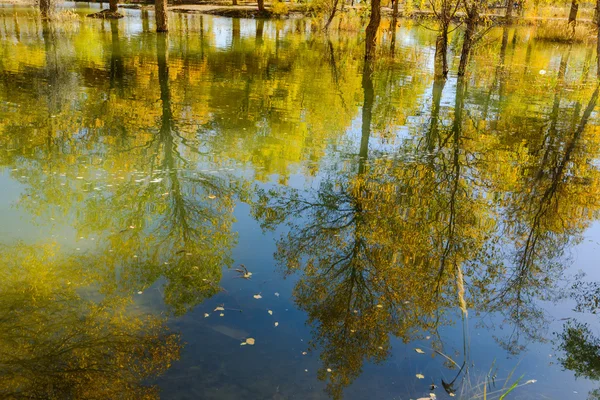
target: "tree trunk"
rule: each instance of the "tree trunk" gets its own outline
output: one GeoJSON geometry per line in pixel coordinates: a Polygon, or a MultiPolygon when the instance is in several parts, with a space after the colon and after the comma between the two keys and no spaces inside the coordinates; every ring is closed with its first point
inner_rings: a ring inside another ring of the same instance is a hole
{"type": "Polygon", "coordinates": [[[360,142],[359,161],[359,174],[363,174],[366,170],[366,163],[368,156],[370,134],[371,134],[372,111],[374,102],[374,88],[372,79],[373,67],[371,61],[367,58],[363,68],[362,85],[364,97],[364,101],[362,109],[361,144],[360,142]]]}
{"type": "Polygon", "coordinates": [[[506,5],[506,12],[505,17],[507,21],[510,21],[512,19],[513,5],[514,0],[507,0],[506,5]]]}
{"type": "Polygon", "coordinates": [[[155,0],[155,7],[156,29],[157,32],[167,32],[168,30],[167,2],[167,0],[155,0]]]}
{"type": "Polygon", "coordinates": [[[325,25],[324,30],[327,31],[332,21],[335,16],[339,0],[334,0],[333,8],[329,17],[325,25]]]}
{"type": "Polygon", "coordinates": [[[442,30],[438,36],[436,40],[436,46],[434,70],[434,78],[437,80],[442,79],[446,79],[448,72],[447,54],[448,40],[448,26],[443,26],[442,30]]]}
{"type": "Polygon", "coordinates": [[[392,33],[391,39],[390,50],[392,58],[393,58],[395,54],[396,32],[397,24],[398,10],[398,6],[399,0],[395,0],[394,2],[393,0],[392,20],[391,25],[391,35],[392,33]]]}
{"type": "Polygon", "coordinates": [[[256,22],[256,29],[255,40],[256,44],[262,44],[263,42],[264,21],[264,20],[265,19],[257,19],[256,22]]]}
{"type": "Polygon", "coordinates": [[[470,5],[471,6],[467,10],[467,16],[466,27],[463,44],[460,61],[458,72],[458,76],[465,76],[467,66],[471,50],[473,43],[475,32],[479,17],[478,6],[477,0],[470,5]]]}
{"type": "Polygon", "coordinates": [[[236,0],[232,0],[232,4],[233,6],[237,6],[238,5],[238,1],[236,0]]]}
{"type": "Polygon", "coordinates": [[[114,13],[117,13],[118,11],[118,1],[116,0],[109,0],[109,10],[114,13]]]}
{"type": "Polygon", "coordinates": [[[369,23],[366,29],[366,46],[365,59],[369,60],[373,59],[375,55],[376,41],[376,37],[377,31],[379,27],[381,18],[380,11],[380,0],[371,0],[371,13],[369,23]]]}
{"type": "Polygon", "coordinates": [[[264,0],[258,0],[258,9],[259,11],[263,12],[265,11],[264,0]]]}
{"type": "Polygon", "coordinates": [[[48,18],[48,17],[50,13],[50,5],[51,7],[50,1],[52,0],[40,0],[39,7],[40,5],[40,10],[42,18],[48,18]]]}
{"type": "Polygon", "coordinates": [[[575,34],[575,30],[577,22],[577,17],[579,6],[578,0],[572,0],[571,5],[568,21],[568,26],[570,31],[569,33],[571,38],[573,38],[575,34]]]}

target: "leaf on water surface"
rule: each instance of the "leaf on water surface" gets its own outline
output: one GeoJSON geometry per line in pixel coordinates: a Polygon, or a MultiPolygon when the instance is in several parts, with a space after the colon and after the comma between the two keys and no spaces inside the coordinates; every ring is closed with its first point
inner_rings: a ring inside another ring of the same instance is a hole
{"type": "Polygon", "coordinates": [[[331,373],[333,371],[329,368],[327,368],[327,372],[331,373]]]}
{"type": "Polygon", "coordinates": [[[143,292],[141,291],[136,292],[141,295],[143,292]]]}
{"type": "Polygon", "coordinates": [[[379,308],[383,308],[383,305],[379,304],[377,304],[376,307],[379,308]]]}
{"type": "Polygon", "coordinates": [[[280,324],[277,322],[275,322],[274,325],[276,327],[280,324]]]}
{"type": "Polygon", "coordinates": [[[224,311],[224,307],[223,306],[219,306],[215,308],[214,311],[224,311]]]}
{"type": "Polygon", "coordinates": [[[204,313],[204,317],[206,318],[209,317],[210,314],[208,313],[204,313]]]}
{"type": "Polygon", "coordinates": [[[273,311],[272,310],[268,310],[268,313],[271,315],[273,315],[273,311]]]}
{"type": "Polygon", "coordinates": [[[528,380],[528,381],[524,383],[526,384],[532,384],[537,382],[537,380],[533,379],[532,380],[528,380]]]}
{"type": "Polygon", "coordinates": [[[260,293],[259,294],[255,294],[253,297],[256,299],[261,299],[262,297],[260,293]]]}
{"type": "Polygon", "coordinates": [[[281,295],[277,292],[276,292],[273,294],[277,297],[278,297],[281,295]]]}
{"type": "Polygon", "coordinates": [[[220,313],[220,317],[223,317],[225,314],[224,313],[220,313]]]}
{"type": "Polygon", "coordinates": [[[416,348],[415,351],[419,354],[425,354],[425,353],[422,349],[418,348],[416,348]]]}
{"type": "Polygon", "coordinates": [[[424,379],[424,375],[423,375],[419,373],[415,375],[417,376],[416,377],[419,379],[424,379]]]}
{"type": "Polygon", "coordinates": [[[301,353],[303,354],[301,355],[307,355],[307,352],[305,351],[301,353]]]}
{"type": "Polygon", "coordinates": [[[210,199],[214,199],[217,197],[213,195],[209,195],[208,198],[210,199]]]}
{"type": "Polygon", "coordinates": [[[254,345],[255,343],[255,339],[253,338],[247,338],[245,342],[246,344],[250,345],[254,345]]]}

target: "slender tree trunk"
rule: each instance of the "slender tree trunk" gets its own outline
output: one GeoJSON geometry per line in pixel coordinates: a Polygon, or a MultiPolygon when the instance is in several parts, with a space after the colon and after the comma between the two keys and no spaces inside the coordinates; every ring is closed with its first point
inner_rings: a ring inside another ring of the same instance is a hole
{"type": "Polygon", "coordinates": [[[514,0],[507,0],[506,5],[506,11],[505,18],[509,23],[512,18],[513,8],[513,4],[514,0]]]}
{"type": "Polygon", "coordinates": [[[240,19],[238,18],[232,18],[232,47],[235,48],[239,48],[241,39],[241,32],[240,19]]]}
{"type": "Polygon", "coordinates": [[[255,42],[258,46],[259,45],[263,43],[264,20],[265,19],[257,19],[256,22],[256,27],[255,42]]]}
{"type": "Polygon", "coordinates": [[[391,35],[392,33],[390,48],[391,56],[394,57],[395,53],[396,34],[397,24],[398,10],[398,6],[399,0],[395,0],[393,3],[392,17],[391,28],[391,35]]]}
{"type": "Polygon", "coordinates": [[[150,31],[149,16],[148,10],[146,10],[142,9],[141,13],[142,25],[143,32],[148,32],[150,31]]]}
{"type": "Polygon", "coordinates": [[[393,30],[395,33],[395,30],[397,22],[399,8],[398,6],[399,0],[394,0],[393,3],[392,14],[392,18],[393,30]]]}
{"type": "Polygon", "coordinates": [[[575,34],[575,32],[577,21],[577,16],[579,7],[579,3],[578,0],[572,0],[571,5],[568,21],[569,33],[570,37],[573,38],[575,34]]]}
{"type": "Polygon", "coordinates": [[[448,42],[448,26],[443,26],[441,31],[438,36],[436,40],[436,46],[434,70],[434,78],[437,80],[442,79],[446,79],[448,72],[447,54],[448,42]]]}
{"type": "Polygon", "coordinates": [[[40,5],[40,10],[42,18],[47,18],[49,17],[51,4],[50,1],[52,0],[40,0],[39,7],[40,5]]]}
{"type": "Polygon", "coordinates": [[[118,1],[116,0],[109,0],[109,10],[114,13],[117,13],[118,11],[118,1]]]}
{"type": "Polygon", "coordinates": [[[335,16],[339,0],[334,0],[333,8],[329,17],[325,25],[324,30],[327,31],[332,21],[335,16]]]}
{"type": "Polygon", "coordinates": [[[459,77],[465,75],[474,38],[475,32],[479,17],[478,3],[477,0],[472,3],[473,4],[468,5],[466,27],[463,44],[460,61],[458,72],[459,77]]]}
{"type": "Polygon", "coordinates": [[[167,0],[155,0],[155,7],[156,29],[157,32],[168,32],[168,25],[167,4],[167,0]]]}
{"type": "Polygon", "coordinates": [[[380,0],[371,0],[371,11],[369,23],[366,29],[366,46],[365,59],[369,60],[373,59],[375,55],[376,41],[376,37],[377,31],[379,27],[381,18],[380,11],[380,0]]]}
{"type": "Polygon", "coordinates": [[[258,0],[258,9],[259,11],[263,12],[265,11],[264,0],[258,0]]]}
{"type": "Polygon", "coordinates": [[[236,0],[232,0],[232,4],[233,6],[237,6],[238,5],[238,1],[236,0]]]}
{"type": "Polygon", "coordinates": [[[366,59],[363,70],[362,85],[364,97],[364,101],[362,109],[362,116],[361,139],[359,155],[359,174],[363,174],[366,169],[366,163],[368,156],[369,142],[371,130],[372,112],[374,101],[374,88],[372,80],[373,66],[370,59],[366,59]]]}

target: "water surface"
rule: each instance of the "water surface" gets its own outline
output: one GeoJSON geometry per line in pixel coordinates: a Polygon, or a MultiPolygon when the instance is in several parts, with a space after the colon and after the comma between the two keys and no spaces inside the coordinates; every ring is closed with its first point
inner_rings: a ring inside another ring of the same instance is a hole
{"type": "MultiPolygon", "coordinates": [[[[477,399],[496,398],[517,381],[510,398],[585,399],[600,387],[597,254],[599,246],[600,173],[593,46],[548,44],[535,40],[534,28],[500,28],[491,32],[476,50],[468,79],[434,83],[432,70],[435,36],[425,28],[404,21],[393,41],[388,31],[382,32],[377,62],[365,68],[361,32],[341,31],[325,36],[304,19],[265,21],[173,14],[169,35],[154,34],[152,13],[131,9],[117,22],[77,19],[41,23],[33,9],[0,7],[0,187],[0,392],[3,398],[326,399],[403,399],[428,397],[477,399]]],[[[456,61],[461,37],[453,35],[450,60],[456,61]]],[[[76,7],[81,15],[92,10],[80,2],[76,7]]]]}

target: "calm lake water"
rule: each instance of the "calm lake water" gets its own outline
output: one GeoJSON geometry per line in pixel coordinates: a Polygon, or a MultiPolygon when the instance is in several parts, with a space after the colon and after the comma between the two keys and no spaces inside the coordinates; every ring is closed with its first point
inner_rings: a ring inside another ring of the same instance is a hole
{"type": "MultiPolygon", "coordinates": [[[[118,22],[77,19],[42,24],[32,10],[6,5],[0,9],[0,393],[2,398],[330,399],[405,399],[428,398],[497,399],[516,383],[506,399],[586,399],[600,389],[599,270],[600,151],[594,45],[557,45],[535,40],[535,28],[497,28],[485,37],[476,50],[468,79],[460,82],[452,75],[445,84],[433,83],[434,32],[405,20],[393,39],[383,23],[377,62],[364,68],[364,34],[343,23],[326,37],[306,19],[260,21],[172,13],[169,36],[154,33],[153,13],[131,10],[118,22]]],[[[455,71],[461,42],[458,29],[451,38],[450,57],[455,71]]],[[[82,15],[92,10],[81,4],[65,4],[82,15]]]]}

